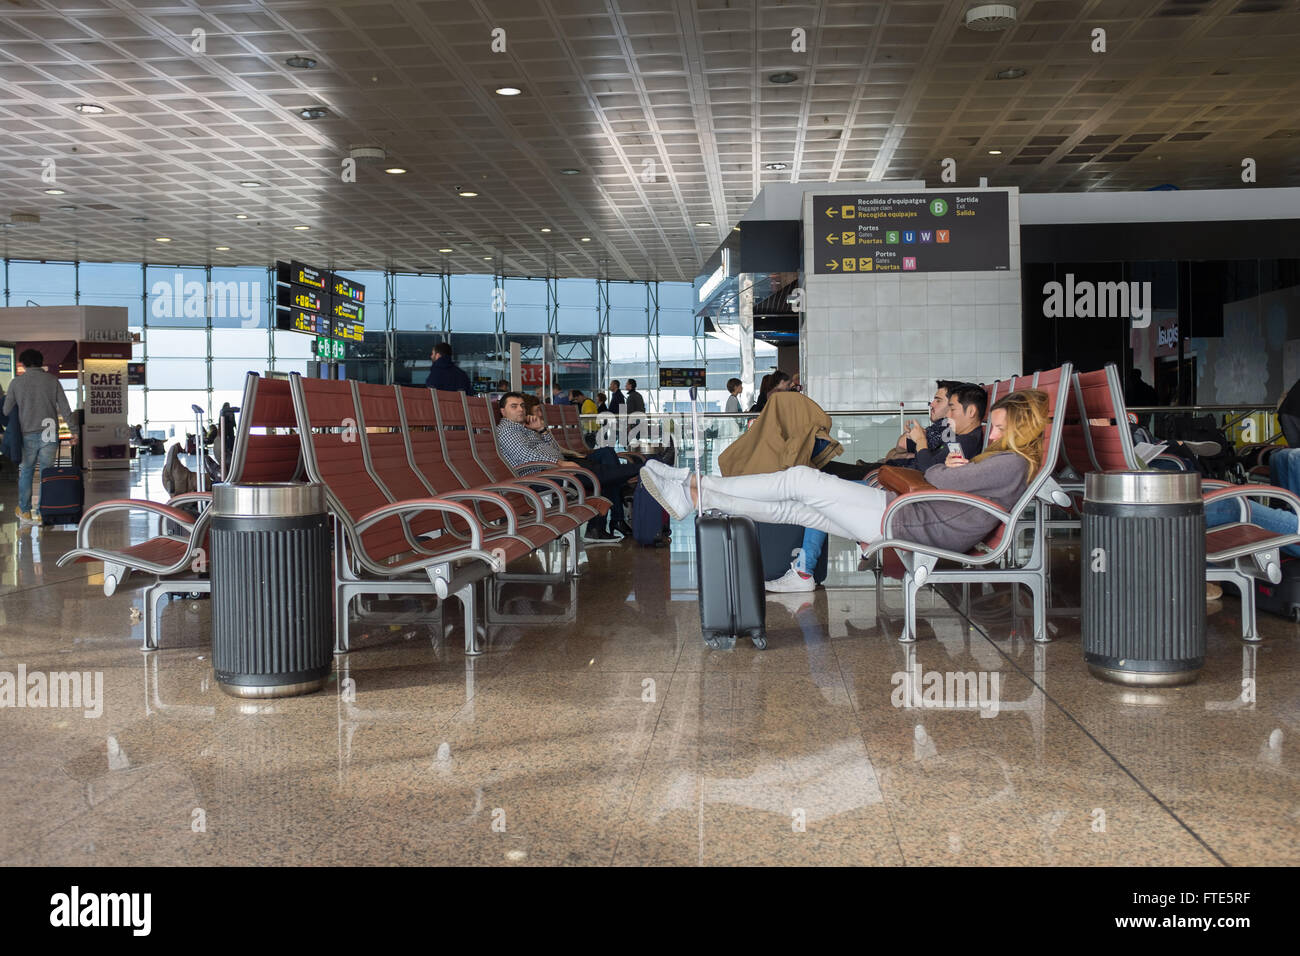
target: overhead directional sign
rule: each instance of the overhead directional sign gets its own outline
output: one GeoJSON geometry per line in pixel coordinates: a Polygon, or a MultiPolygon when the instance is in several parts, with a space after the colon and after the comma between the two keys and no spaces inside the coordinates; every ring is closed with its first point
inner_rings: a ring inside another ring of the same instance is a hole
{"type": "Polygon", "coordinates": [[[845,274],[895,272],[999,271],[1010,269],[1007,192],[974,190],[967,192],[884,193],[865,195],[813,196],[813,265],[815,274],[845,274]]]}

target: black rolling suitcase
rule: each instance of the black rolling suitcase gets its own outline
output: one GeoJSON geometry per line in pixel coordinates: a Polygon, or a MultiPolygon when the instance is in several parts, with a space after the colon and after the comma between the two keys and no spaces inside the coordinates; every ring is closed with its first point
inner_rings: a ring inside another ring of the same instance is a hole
{"type": "Polygon", "coordinates": [[[39,508],[43,525],[77,525],[81,519],[84,503],[84,482],[81,468],[74,464],[63,466],[59,465],[62,449],[61,443],[54,467],[43,470],[40,479],[40,497],[39,508]]]}
{"type": "MultiPolygon", "coordinates": [[[[761,558],[756,527],[750,518],[704,511],[702,494],[696,520],[696,563],[701,626],[705,643],[715,649],[728,646],[735,637],[748,636],[757,650],[766,648],[765,621],[765,599],[761,558]]],[[[698,424],[698,414],[694,403],[695,391],[691,388],[696,474],[700,474],[698,424]]]]}

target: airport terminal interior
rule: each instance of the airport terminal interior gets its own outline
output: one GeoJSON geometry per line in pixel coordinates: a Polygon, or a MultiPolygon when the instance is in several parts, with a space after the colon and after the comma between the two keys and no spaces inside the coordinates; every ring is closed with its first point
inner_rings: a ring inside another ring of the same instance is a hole
{"type": "Polygon", "coordinates": [[[1300,858],[1300,486],[1300,6],[1279,0],[479,0],[20,0],[0,11],[0,388],[0,863],[9,866],[1295,866],[1300,858]]]}

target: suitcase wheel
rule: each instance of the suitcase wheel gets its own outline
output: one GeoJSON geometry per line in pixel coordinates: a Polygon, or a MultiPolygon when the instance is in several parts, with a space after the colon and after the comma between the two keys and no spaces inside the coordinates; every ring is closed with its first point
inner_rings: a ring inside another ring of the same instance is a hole
{"type": "Polygon", "coordinates": [[[711,632],[705,632],[704,639],[706,646],[715,650],[727,648],[730,642],[728,635],[711,632]]]}
{"type": "Polygon", "coordinates": [[[764,650],[767,646],[767,641],[764,635],[752,635],[751,638],[754,648],[758,650],[764,650]]]}

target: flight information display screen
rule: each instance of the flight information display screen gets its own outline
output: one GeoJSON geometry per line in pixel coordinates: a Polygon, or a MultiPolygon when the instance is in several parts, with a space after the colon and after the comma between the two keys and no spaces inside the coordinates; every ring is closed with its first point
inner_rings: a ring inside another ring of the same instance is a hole
{"type": "Polygon", "coordinates": [[[706,387],[706,370],[702,368],[670,368],[660,367],[659,372],[659,388],[675,388],[706,387]]]}
{"type": "Polygon", "coordinates": [[[361,342],[364,337],[364,315],[365,287],[328,271],[315,268],[296,261],[278,261],[276,265],[276,328],[285,331],[296,331],[322,338],[337,340],[339,348],[329,350],[331,357],[342,351],[342,343],[348,341],[361,342]]]}

